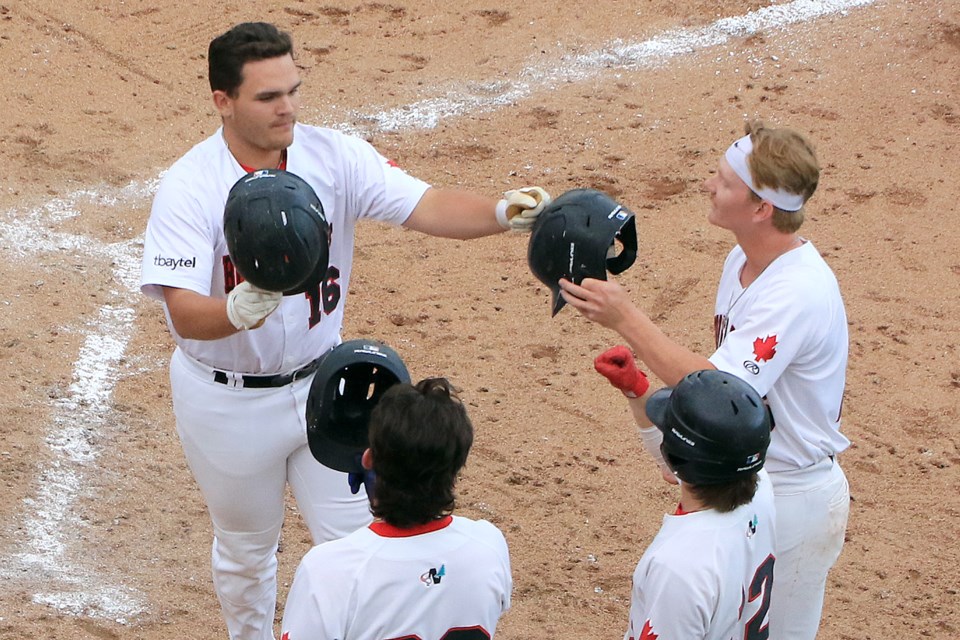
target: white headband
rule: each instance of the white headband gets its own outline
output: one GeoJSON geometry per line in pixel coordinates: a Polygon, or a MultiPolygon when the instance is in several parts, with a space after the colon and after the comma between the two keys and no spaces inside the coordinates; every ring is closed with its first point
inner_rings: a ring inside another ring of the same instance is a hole
{"type": "Polygon", "coordinates": [[[778,208],[787,211],[797,211],[803,207],[804,199],[802,195],[791,193],[781,189],[757,188],[750,172],[747,160],[753,149],[750,136],[746,135],[732,144],[725,153],[725,158],[735,172],[755,194],[761,198],[770,202],[778,208]]]}

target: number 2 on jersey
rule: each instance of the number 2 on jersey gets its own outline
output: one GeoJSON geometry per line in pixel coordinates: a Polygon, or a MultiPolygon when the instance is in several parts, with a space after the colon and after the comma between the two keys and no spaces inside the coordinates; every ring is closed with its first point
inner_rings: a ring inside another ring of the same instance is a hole
{"type": "Polygon", "coordinates": [[[747,596],[750,603],[758,598],[762,598],[758,609],[752,618],[747,623],[745,627],[744,640],[766,640],[770,637],[768,625],[764,624],[769,607],[773,580],[774,556],[769,555],[757,569],[750,584],[747,596]]]}

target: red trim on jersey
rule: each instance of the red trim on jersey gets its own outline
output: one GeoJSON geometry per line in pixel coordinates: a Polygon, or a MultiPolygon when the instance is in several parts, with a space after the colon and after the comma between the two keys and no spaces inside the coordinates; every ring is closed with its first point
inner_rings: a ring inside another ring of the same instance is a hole
{"type": "Polygon", "coordinates": [[[385,522],[379,521],[371,523],[368,527],[375,533],[383,537],[394,538],[410,537],[427,533],[439,530],[448,526],[452,523],[452,516],[448,515],[437,520],[407,528],[396,527],[385,522]]]}
{"type": "MultiPolygon", "coordinates": [[[[284,150],[281,155],[281,159],[276,169],[282,170],[286,170],[287,161],[287,157],[286,150],[284,150]]],[[[253,168],[244,165],[238,161],[242,169],[248,174],[257,170],[253,168]]]]}
{"type": "Polygon", "coordinates": [[[682,506],[683,505],[678,503],[678,505],[674,515],[679,516],[686,515],[692,512],[685,511],[682,506]]]}

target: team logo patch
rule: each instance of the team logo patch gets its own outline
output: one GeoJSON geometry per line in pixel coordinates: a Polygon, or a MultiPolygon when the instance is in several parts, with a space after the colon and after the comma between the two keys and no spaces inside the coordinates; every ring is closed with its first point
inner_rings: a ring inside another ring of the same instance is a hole
{"type": "Polygon", "coordinates": [[[635,633],[632,620],[630,623],[628,636],[628,640],[657,640],[660,636],[653,632],[652,624],[650,619],[647,619],[644,624],[642,629],[638,637],[635,633]]]}
{"type": "Polygon", "coordinates": [[[420,575],[420,580],[427,588],[435,584],[440,584],[441,580],[445,575],[445,565],[441,565],[440,569],[432,568],[420,575]]]}
{"type": "Polygon", "coordinates": [[[255,180],[263,178],[276,178],[277,176],[272,170],[266,169],[261,169],[252,172],[245,180],[245,183],[249,183],[255,180]]]}
{"type": "Polygon", "coordinates": [[[652,625],[650,620],[646,620],[642,629],[638,640],[656,640],[660,637],[658,634],[654,633],[652,625]]]}
{"type": "Polygon", "coordinates": [[[758,526],[758,519],[755,513],[752,520],[748,522],[747,538],[752,538],[756,534],[758,526]]]}
{"type": "Polygon", "coordinates": [[[619,221],[624,221],[629,217],[629,213],[623,209],[622,205],[618,205],[607,217],[609,219],[615,218],[619,221]]]}
{"type": "Polygon", "coordinates": [[[754,341],[753,346],[753,350],[756,362],[771,361],[776,354],[776,347],[778,344],[776,334],[762,339],[758,337],[754,341]]]}

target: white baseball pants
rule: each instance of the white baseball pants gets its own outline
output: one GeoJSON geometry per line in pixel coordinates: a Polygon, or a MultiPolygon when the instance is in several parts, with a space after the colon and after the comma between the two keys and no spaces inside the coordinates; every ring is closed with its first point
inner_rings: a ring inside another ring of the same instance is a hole
{"type": "Polygon", "coordinates": [[[850,496],[848,482],[839,464],[829,457],[812,467],[795,471],[770,473],[775,496],[776,514],[776,556],[769,622],[770,638],[780,640],[812,640],[816,637],[821,617],[827,574],[838,558],[843,545],[849,512],[850,496]]]}
{"type": "Polygon", "coordinates": [[[272,640],[277,590],[277,547],[284,516],[284,491],[288,482],[315,544],[343,536],[373,521],[364,491],[351,495],[346,474],[326,468],[313,458],[306,443],[305,407],[313,375],[282,387],[262,389],[242,389],[214,382],[212,371],[176,349],[171,361],[170,376],[177,430],[189,466],[205,500],[213,524],[212,571],[214,584],[231,640],[272,640]]]}

